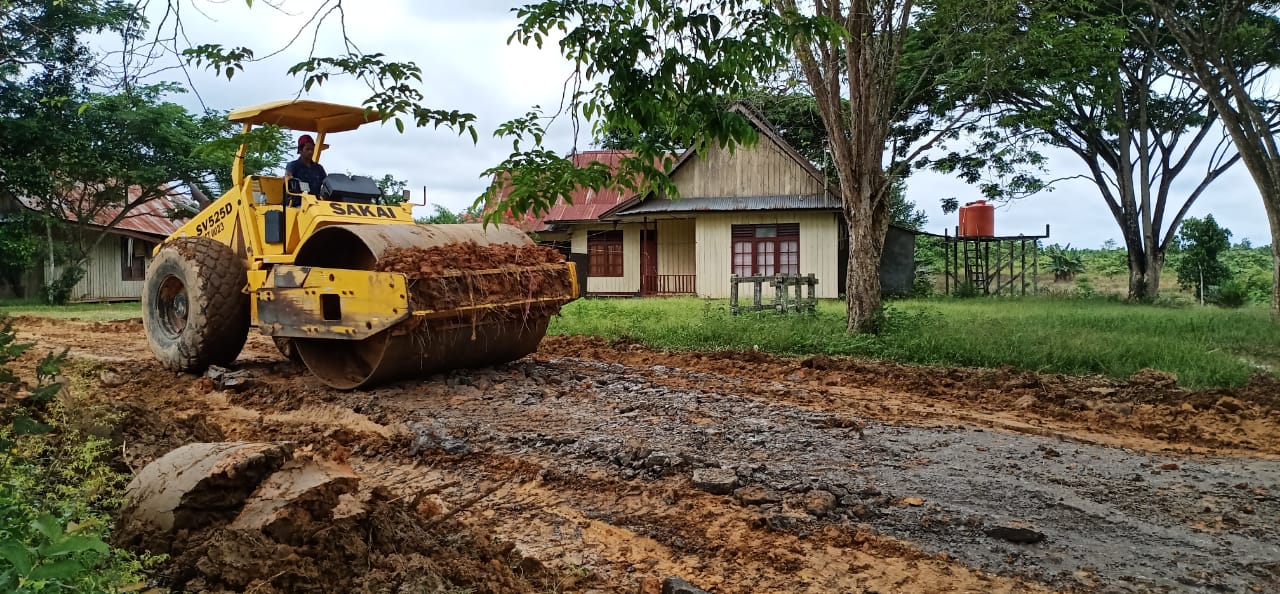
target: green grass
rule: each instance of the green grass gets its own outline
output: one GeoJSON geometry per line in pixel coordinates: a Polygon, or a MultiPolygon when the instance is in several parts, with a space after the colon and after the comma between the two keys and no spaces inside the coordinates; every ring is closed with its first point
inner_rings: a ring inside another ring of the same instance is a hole
{"type": "Polygon", "coordinates": [[[107,321],[137,318],[141,317],[141,307],[139,302],[99,303],[72,304],[60,306],[47,305],[36,301],[12,300],[0,300],[0,312],[16,317],[25,316],[61,319],[76,319],[90,321],[107,321]]]}
{"type": "MultiPolygon", "coordinates": [[[[1193,388],[1240,386],[1258,370],[1280,371],[1280,329],[1270,322],[1265,308],[1167,307],[1129,304],[1110,300],[1032,297],[997,299],[933,299],[893,301],[886,306],[885,331],[880,336],[845,335],[843,302],[823,301],[816,314],[780,316],[770,312],[730,316],[727,301],[690,298],[656,299],[586,299],[569,304],[551,326],[550,333],[634,339],[660,349],[689,350],[754,349],[782,355],[856,355],[903,362],[953,366],[995,367],[1007,364],[1023,369],[1074,374],[1101,374],[1123,379],[1146,367],[1177,373],[1181,385],[1193,388]]],[[[139,303],[52,305],[0,300],[0,311],[10,315],[103,321],[141,317],[139,303]]]]}
{"type": "Polygon", "coordinates": [[[825,301],[816,314],[779,316],[775,312],[730,316],[727,301],[690,298],[630,300],[580,300],[565,307],[562,317],[553,320],[550,333],[636,339],[655,348],[682,350],[752,349],[786,355],[857,355],[910,363],[984,367],[1008,365],[1023,369],[1074,374],[1101,374],[1123,379],[1146,367],[1177,373],[1182,386],[1196,388],[1240,386],[1256,371],[1280,369],[1280,329],[1270,323],[1266,309],[1259,307],[1230,310],[1213,307],[1161,307],[1104,300],[1036,297],[1015,299],[930,299],[889,302],[885,316],[885,332],[878,336],[844,334],[843,302],[825,301]]]}

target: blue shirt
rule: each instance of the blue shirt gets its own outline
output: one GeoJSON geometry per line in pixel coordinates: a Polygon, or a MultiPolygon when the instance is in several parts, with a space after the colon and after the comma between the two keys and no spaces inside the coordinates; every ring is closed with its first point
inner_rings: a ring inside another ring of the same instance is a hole
{"type": "Polygon", "coordinates": [[[307,193],[318,195],[320,191],[321,185],[326,175],[325,169],[318,163],[313,162],[309,164],[299,159],[289,162],[285,169],[286,173],[299,180],[308,184],[309,190],[307,193]]]}

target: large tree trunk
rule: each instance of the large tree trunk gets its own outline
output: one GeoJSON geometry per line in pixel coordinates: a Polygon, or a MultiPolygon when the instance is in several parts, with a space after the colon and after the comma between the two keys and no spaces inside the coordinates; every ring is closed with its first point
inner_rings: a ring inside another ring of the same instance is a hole
{"type": "Polygon", "coordinates": [[[849,194],[858,190],[846,187],[841,192],[848,229],[849,244],[845,292],[847,313],[847,331],[851,333],[861,332],[878,333],[879,312],[881,305],[881,283],[879,267],[889,220],[885,200],[874,201],[867,198],[849,194]],[[872,207],[873,202],[878,203],[879,207],[872,207]]]}
{"type": "MultiPolygon", "coordinates": [[[[1280,323],[1280,195],[1263,196],[1269,221],[1272,239],[1271,248],[1273,263],[1273,282],[1270,309],[1272,322],[1280,323]]],[[[1280,163],[1272,163],[1272,170],[1280,174],[1280,163]]],[[[1276,175],[1277,181],[1280,182],[1280,175],[1276,175]]]]}

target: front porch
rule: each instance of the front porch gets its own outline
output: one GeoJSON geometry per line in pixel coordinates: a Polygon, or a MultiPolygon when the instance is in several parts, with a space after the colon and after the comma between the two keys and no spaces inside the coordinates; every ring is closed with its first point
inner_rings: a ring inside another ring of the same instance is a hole
{"type": "Polygon", "coordinates": [[[640,296],[696,295],[696,225],[693,219],[647,221],[640,225],[640,296]]]}
{"type": "Polygon", "coordinates": [[[641,275],[641,296],[660,296],[691,295],[696,294],[696,274],[683,274],[679,275],[641,275]]]}

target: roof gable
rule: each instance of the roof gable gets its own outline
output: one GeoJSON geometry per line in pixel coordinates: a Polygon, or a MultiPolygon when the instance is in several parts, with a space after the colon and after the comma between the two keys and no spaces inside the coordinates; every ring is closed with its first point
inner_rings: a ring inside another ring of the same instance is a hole
{"type": "Polygon", "coordinates": [[[742,103],[735,103],[729,110],[744,116],[760,134],[760,142],[751,146],[739,146],[732,149],[716,146],[701,155],[692,150],[684,151],[669,175],[680,191],[681,199],[673,201],[655,193],[636,196],[605,213],[606,217],[649,212],[802,209],[839,209],[839,200],[831,195],[825,176],[785,141],[763,117],[742,103]]]}

